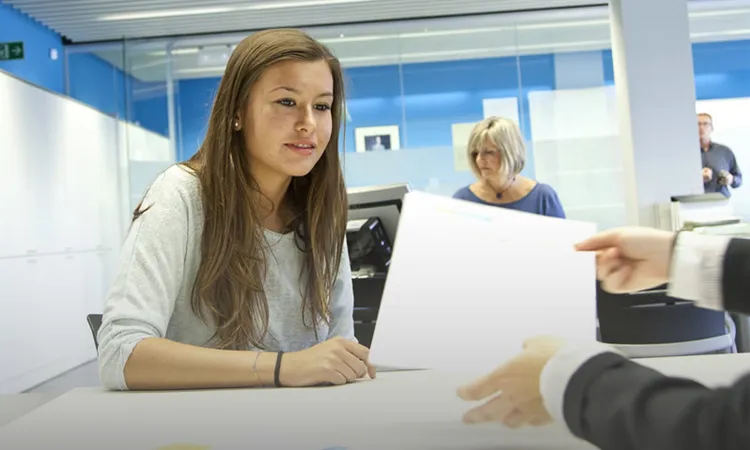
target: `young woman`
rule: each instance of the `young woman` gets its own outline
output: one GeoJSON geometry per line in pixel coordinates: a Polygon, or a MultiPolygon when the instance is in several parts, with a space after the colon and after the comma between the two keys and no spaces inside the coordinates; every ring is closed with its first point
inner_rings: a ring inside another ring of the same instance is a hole
{"type": "Polygon", "coordinates": [[[101,381],[109,389],[166,389],[343,384],[375,372],[368,362],[368,349],[356,343],[353,331],[353,297],[345,234],[347,215],[346,192],[338,156],[338,139],[344,96],[341,66],[328,49],[299,31],[273,30],[256,33],[242,41],[230,57],[213,106],[205,139],[195,157],[166,171],[153,183],[137,210],[122,251],[121,266],[108,297],[98,338],[101,381]]]}
{"type": "Polygon", "coordinates": [[[565,214],[558,195],[551,186],[530,179],[520,175],[526,160],[525,146],[521,132],[517,124],[511,120],[499,117],[488,117],[477,124],[470,135],[467,147],[467,154],[470,166],[477,179],[475,183],[460,189],[454,194],[454,198],[541,215],[564,218],[565,214]]]}

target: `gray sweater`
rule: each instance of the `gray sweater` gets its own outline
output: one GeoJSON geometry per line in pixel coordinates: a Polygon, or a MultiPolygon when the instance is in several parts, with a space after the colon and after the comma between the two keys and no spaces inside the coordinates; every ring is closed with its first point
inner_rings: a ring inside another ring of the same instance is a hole
{"type": "MultiPolygon", "coordinates": [[[[98,334],[99,346],[99,367],[101,383],[108,389],[125,390],[124,366],[136,344],[144,338],[159,337],[196,346],[215,347],[211,341],[216,329],[192,312],[190,297],[201,258],[200,249],[204,220],[199,181],[190,171],[174,165],[158,177],[145,196],[144,205],[152,207],[133,223],[121,251],[119,268],[105,304],[103,322],[98,334]]],[[[306,281],[300,276],[303,260],[292,233],[282,235],[266,230],[267,272],[264,285],[269,308],[269,332],[264,342],[267,351],[299,351],[335,336],[354,340],[352,281],[347,250],[345,246],[341,264],[330,302],[332,316],[330,329],[324,324],[318,325],[318,341],[314,331],[304,324],[301,312],[302,298],[300,286],[306,281]]]]}

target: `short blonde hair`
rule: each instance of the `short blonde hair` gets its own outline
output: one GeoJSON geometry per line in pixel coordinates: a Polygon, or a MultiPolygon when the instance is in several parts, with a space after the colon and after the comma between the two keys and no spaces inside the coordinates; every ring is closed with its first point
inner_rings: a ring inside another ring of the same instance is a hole
{"type": "Polygon", "coordinates": [[[467,153],[470,168],[477,178],[481,178],[481,174],[477,166],[475,155],[483,150],[488,138],[493,142],[499,151],[501,160],[500,173],[507,180],[517,175],[523,170],[526,160],[526,152],[524,140],[519,127],[516,122],[503,117],[491,116],[481,121],[474,127],[468,140],[467,153]]]}

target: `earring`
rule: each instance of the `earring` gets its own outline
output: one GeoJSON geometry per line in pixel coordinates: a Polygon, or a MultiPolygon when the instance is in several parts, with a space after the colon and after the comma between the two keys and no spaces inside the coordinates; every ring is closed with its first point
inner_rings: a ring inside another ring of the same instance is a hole
{"type": "Polygon", "coordinates": [[[238,119],[235,119],[234,122],[234,126],[235,130],[239,130],[240,128],[240,123],[238,119]]]}

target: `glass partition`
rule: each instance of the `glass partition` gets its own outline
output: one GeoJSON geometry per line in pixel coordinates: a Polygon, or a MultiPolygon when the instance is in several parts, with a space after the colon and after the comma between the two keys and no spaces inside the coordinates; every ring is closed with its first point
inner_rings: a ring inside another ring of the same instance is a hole
{"type": "MultiPolygon", "coordinates": [[[[349,49],[349,53],[370,55],[359,59],[342,57],[349,82],[348,93],[352,120],[350,134],[354,141],[347,147],[346,174],[348,186],[356,186],[408,182],[413,188],[444,195],[452,195],[456,190],[473,181],[467,162],[465,147],[469,131],[487,112],[487,99],[514,97],[518,90],[518,74],[514,58],[492,58],[499,48],[515,48],[513,27],[486,27],[457,28],[448,22],[432,22],[428,24],[416,23],[372,44],[369,51],[360,44],[358,49],[349,49]]],[[[334,41],[331,45],[337,53],[343,45],[334,41]]]]}
{"type": "Polygon", "coordinates": [[[122,200],[124,229],[126,229],[133,210],[140,201],[147,187],[159,173],[175,161],[174,116],[173,112],[170,62],[166,50],[169,43],[156,41],[123,41],[118,43],[71,46],[66,47],[67,72],[66,77],[66,90],[68,95],[112,117],[117,129],[116,140],[110,147],[101,150],[116,153],[120,164],[120,176],[119,183],[122,200]]]}
{"type": "Polygon", "coordinates": [[[171,67],[171,60],[168,55],[169,43],[164,41],[128,41],[125,45],[125,66],[128,73],[126,95],[128,101],[127,118],[124,129],[125,146],[127,150],[129,167],[130,201],[131,209],[136,209],[147,189],[157,176],[176,161],[175,149],[174,110],[170,99],[173,95],[171,67]]]}
{"type": "MultiPolygon", "coordinates": [[[[597,222],[602,229],[625,224],[623,189],[608,17],[606,7],[572,11],[493,15],[311,28],[304,30],[330,47],[343,64],[347,86],[347,112],[341,142],[346,180],[349,186],[408,182],[416,189],[447,195],[475,180],[468,169],[465,148],[470,126],[488,115],[503,115],[518,121],[527,141],[528,155],[523,174],[555,188],[569,217],[597,222]]],[[[164,165],[193,156],[202,140],[213,100],[229,54],[245,34],[232,34],[124,42],[102,46],[68,48],[68,94],[126,123],[121,144],[129,166],[130,206],[164,165]]],[[[750,10],[702,7],[691,12],[698,107],[716,115],[716,138],[731,144],[741,162],[750,159],[739,107],[750,92],[750,10]]],[[[750,206],[750,197],[743,201],[741,188],[736,198],[750,206]]]]}
{"type": "Polygon", "coordinates": [[[605,19],[591,18],[583,20],[571,20],[540,24],[518,24],[518,51],[528,54],[520,58],[521,90],[524,95],[522,121],[525,125],[528,148],[533,164],[536,179],[553,187],[559,195],[568,218],[594,222],[604,229],[626,224],[622,153],[620,143],[616,100],[612,77],[607,78],[605,69],[608,59],[610,43],[609,21],[605,19]]]}
{"type": "MultiPolygon", "coordinates": [[[[750,8],[725,11],[698,11],[692,15],[690,23],[691,34],[693,39],[693,55],[697,101],[696,112],[710,114],[713,126],[711,140],[729,147],[734,154],[740,170],[746,174],[750,173],[750,128],[747,124],[747,112],[750,107],[750,8]]],[[[745,184],[731,190],[733,212],[746,221],[750,221],[750,188],[745,184]]],[[[698,151],[697,133],[695,151],[698,151]]]]}

